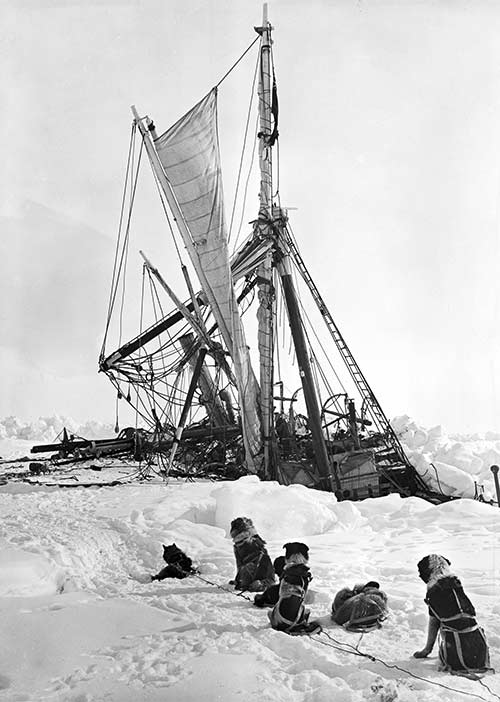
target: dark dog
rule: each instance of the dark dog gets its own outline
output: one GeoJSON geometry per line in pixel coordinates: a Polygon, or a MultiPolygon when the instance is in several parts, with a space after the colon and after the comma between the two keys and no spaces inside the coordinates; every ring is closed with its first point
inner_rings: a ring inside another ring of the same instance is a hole
{"type": "Polygon", "coordinates": [[[379,589],[379,584],[373,580],[367,583],[355,585],[352,589],[344,588],[337,593],[332,604],[332,620],[341,625],[348,631],[368,631],[375,628],[380,628],[383,620],[387,617],[387,595],[379,589]]]}
{"type": "MultiPolygon", "coordinates": [[[[308,622],[310,613],[304,606],[304,601],[309,584],[312,578],[308,565],[308,546],[299,542],[292,542],[284,545],[285,551],[285,561],[278,588],[278,599],[272,610],[268,615],[272,628],[292,634],[309,631],[312,625],[315,629],[318,624],[308,622]]],[[[268,593],[268,599],[277,594],[273,589],[273,593],[268,593]]]]}
{"type": "Polygon", "coordinates": [[[230,534],[232,538],[237,571],[233,583],[236,589],[256,592],[264,590],[275,582],[273,566],[265,546],[265,542],[257,533],[251,519],[244,517],[238,517],[231,522],[230,534]]]}
{"type": "Polygon", "coordinates": [[[431,654],[438,632],[440,636],[439,651],[440,669],[459,675],[469,675],[491,671],[488,647],[483,630],[477,625],[475,608],[464,592],[461,582],[449,569],[450,561],[444,557],[436,554],[432,554],[423,558],[418,564],[419,577],[427,584],[427,593],[425,601],[429,609],[429,620],[427,641],[423,649],[414,653],[415,657],[422,658],[431,654]]]}
{"type": "MultiPolygon", "coordinates": [[[[255,595],[254,600],[254,604],[259,607],[266,607],[273,606],[279,601],[279,592],[280,584],[273,584],[267,588],[264,592],[255,595]]],[[[284,568],[286,564],[286,560],[284,556],[279,556],[274,560],[273,565],[274,571],[280,582],[283,574],[284,568]]]]}
{"type": "Polygon", "coordinates": [[[181,579],[197,572],[193,567],[192,560],[174,543],[168,546],[163,545],[163,559],[167,564],[160,572],[150,577],[152,581],[158,580],[159,581],[168,578],[176,578],[181,579]]]}

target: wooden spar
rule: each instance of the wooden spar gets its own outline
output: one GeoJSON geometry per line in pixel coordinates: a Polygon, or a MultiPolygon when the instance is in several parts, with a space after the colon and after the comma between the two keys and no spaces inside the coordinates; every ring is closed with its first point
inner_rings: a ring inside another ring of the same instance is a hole
{"type": "MultiPolygon", "coordinates": [[[[334,410],[323,409],[324,414],[328,414],[337,417],[341,419],[347,419],[349,414],[332,411],[334,410]]],[[[371,426],[372,422],[369,420],[359,418],[354,415],[354,421],[358,424],[365,426],[371,426]]]]}
{"type": "MultiPolygon", "coordinates": [[[[201,391],[200,403],[204,406],[213,425],[219,427],[229,424],[222,402],[218,396],[216,387],[208,367],[203,363],[200,369],[198,381],[198,385],[201,391]]],[[[188,333],[178,338],[183,350],[188,357],[188,361],[194,373],[196,366],[199,349],[196,353],[192,353],[194,344],[196,343],[195,337],[192,333],[188,333]]]]}
{"type": "Polygon", "coordinates": [[[260,191],[259,195],[260,201],[260,214],[270,222],[272,215],[272,152],[268,142],[272,132],[271,109],[271,71],[270,62],[271,40],[271,27],[268,21],[267,8],[267,3],[264,3],[262,27],[256,29],[262,38],[260,58],[259,105],[259,121],[260,125],[259,142],[259,156],[261,175],[260,191]]]}
{"type": "Polygon", "coordinates": [[[174,441],[170,453],[168,471],[171,469],[173,462],[189,412],[196,387],[198,384],[199,378],[206,354],[207,350],[204,346],[199,349],[198,356],[194,370],[181,415],[175,434],[174,441]]]}
{"type": "Polygon", "coordinates": [[[185,281],[189,291],[195,314],[198,320],[202,323],[202,316],[201,312],[188,272],[186,267],[183,263],[182,270],[185,281]]]}
{"type": "MultiPolygon", "coordinates": [[[[214,353],[213,345],[205,328],[202,320],[198,320],[191,314],[186,306],[175,294],[156,268],[150,262],[141,250],[140,254],[144,260],[147,267],[156,278],[168,294],[181,313],[191,326],[201,341],[214,353]]],[[[216,354],[216,360],[224,371],[232,384],[236,386],[236,380],[222,352],[216,354]]]]}
{"type": "MultiPolygon", "coordinates": [[[[118,349],[107,357],[100,359],[99,367],[102,372],[111,369],[115,363],[125,358],[168,329],[182,319],[183,315],[179,310],[171,314],[166,318],[158,322],[142,333],[130,341],[125,343],[118,349]]],[[[237,299],[238,304],[248,295],[256,284],[256,279],[247,282],[247,283],[237,299]]],[[[201,292],[194,296],[198,309],[198,318],[202,318],[201,307],[206,306],[207,302],[206,298],[201,292]]],[[[196,306],[193,300],[184,304],[186,308],[190,313],[194,310],[196,306]]],[[[210,338],[218,327],[217,321],[206,331],[210,338]]],[[[189,280],[190,289],[190,294],[192,299],[192,285],[189,280]]]]}
{"type": "Polygon", "coordinates": [[[360,442],[358,432],[357,421],[355,407],[353,399],[348,399],[347,403],[348,421],[350,430],[356,449],[360,449],[360,442]]]}
{"type": "Polygon", "coordinates": [[[291,273],[289,256],[285,255],[278,265],[278,270],[281,278],[292,336],[303,388],[316,463],[320,474],[324,481],[324,488],[332,490],[332,478],[326,446],[322,431],[319,403],[316,394],[312,372],[294,285],[291,273]]]}
{"type": "Polygon", "coordinates": [[[157,279],[165,290],[186,320],[192,327],[198,336],[206,342],[206,332],[200,324],[198,319],[193,316],[193,315],[184,304],[176,295],[155,267],[151,263],[143,251],[139,251],[144,261],[146,266],[157,279]]]}
{"type": "MultiPolygon", "coordinates": [[[[258,268],[259,306],[257,315],[259,328],[258,341],[260,364],[261,416],[264,445],[264,470],[267,477],[273,473],[272,456],[276,453],[271,450],[273,431],[273,328],[272,259],[269,252],[266,259],[258,268]]],[[[260,201],[258,226],[260,235],[271,237],[272,205],[272,150],[269,141],[272,132],[271,113],[271,64],[270,60],[271,44],[271,26],[268,20],[267,3],[264,3],[262,26],[255,29],[262,37],[260,53],[260,77],[258,89],[259,99],[259,160],[261,176],[259,197],[260,201]]]]}
{"type": "MultiPolygon", "coordinates": [[[[125,344],[105,358],[100,359],[99,368],[102,371],[106,371],[112,368],[117,362],[122,360],[144,346],[150,341],[156,338],[163,332],[167,330],[183,319],[183,314],[179,311],[177,311],[153,325],[144,332],[125,344]]],[[[191,312],[194,308],[192,302],[186,304],[186,309],[191,312]]],[[[199,306],[205,304],[201,296],[197,298],[199,306]]]]}

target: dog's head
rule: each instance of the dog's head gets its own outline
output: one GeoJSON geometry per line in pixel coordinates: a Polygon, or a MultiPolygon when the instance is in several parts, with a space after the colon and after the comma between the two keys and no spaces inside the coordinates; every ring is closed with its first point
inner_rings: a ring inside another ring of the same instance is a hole
{"type": "Polygon", "coordinates": [[[432,579],[436,579],[441,576],[449,574],[449,567],[451,563],[446,557],[436,554],[430,554],[421,559],[417,565],[420,578],[427,584],[432,579]]]}
{"type": "Polygon", "coordinates": [[[232,520],[230,530],[231,539],[236,540],[240,537],[247,537],[256,534],[255,528],[251,519],[247,517],[238,517],[232,520]]]}
{"type": "Polygon", "coordinates": [[[295,563],[307,563],[309,558],[309,549],[307,545],[303,543],[299,542],[289,542],[284,545],[286,564],[295,563]]]}
{"type": "Polygon", "coordinates": [[[174,543],[169,546],[162,544],[163,548],[163,559],[168,563],[175,563],[186,558],[186,556],[182,550],[174,543]]]}

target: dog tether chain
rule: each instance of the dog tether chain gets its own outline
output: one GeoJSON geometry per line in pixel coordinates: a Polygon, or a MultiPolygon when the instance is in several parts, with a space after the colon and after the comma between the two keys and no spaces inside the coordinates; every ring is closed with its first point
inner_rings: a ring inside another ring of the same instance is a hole
{"type": "Polygon", "coordinates": [[[170,564],[174,567],[181,573],[184,575],[192,576],[196,577],[200,580],[223,591],[238,597],[242,597],[253,604],[253,600],[242,592],[243,591],[237,592],[233,591],[223,586],[209,580],[201,576],[195,569],[187,570],[187,571],[182,568],[177,564],[170,564]]]}

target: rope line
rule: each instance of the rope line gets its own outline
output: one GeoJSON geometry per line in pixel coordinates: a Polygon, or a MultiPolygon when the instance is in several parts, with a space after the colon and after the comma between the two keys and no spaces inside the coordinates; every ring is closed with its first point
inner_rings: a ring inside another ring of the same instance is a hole
{"type": "Polygon", "coordinates": [[[200,576],[198,573],[191,573],[196,577],[206,583],[216,587],[217,588],[232,595],[237,597],[241,597],[246,600],[253,604],[253,599],[245,595],[243,591],[239,591],[237,592],[229,589],[200,576]]]}
{"type": "MultiPolygon", "coordinates": [[[[377,662],[389,669],[394,669],[406,674],[420,681],[469,697],[489,702],[485,697],[472,693],[460,690],[416,674],[395,664],[391,664],[371,654],[365,653],[359,649],[365,632],[362,632],[356,646],[344,641],[337,640],[322,628],[318,634],[306,634],[311,640],[338,651],[345,653],[368,659],[372,662],[377,662]],[[315,637],[322,635],[326,636],[332,644],[315,637]]],[[[237,597],[241,597],[253,603],[253,600],[242,592],[235,592],[204,578],[194,571],[186,571],[176,564],[170,564],[185,575],[190,575],[196,577],[204,582],[232,595],[237,597]]],[[[500,696],[495,693],[479,678],[476,680],[494,697],[500,700],[500,696]]]]}
{"type": "Polygon", "coordinates": [[[213,88],[218,88],[221,84],[229,75],[254,45],[254,44],[262,38],[258,35],[254,40],[237,60],[231,67],[223,76],[219,81],[213,88]]]}
{"type": "MultiPolygon", "coordinates": [[[[246,153],[246,149],[248,134],[254,97],[256,77],[257,77],[258,65],[258,61],[257,61],[254,73],[253,81],[251,89],[251,95],[248,110],[243,142],[241,153],[239,166],[232,209],[229,227],[228,238],[228,243],[230,243],[234,219],[242,172],[245,153],[246,153]]],[[[246,197],[242,204],[242,210],[245,207],[246,197]]]]}
{"type": "MultiPolygon", "coordinates": [[[[482,700],[488,702],[483,696],[453,688],[442,683],[437,682],[416,674],[395,664],[390,664],[375,656],[360,651],[358,647],[355,647],[347,642],[338,641],[324,630],[320,633],[335,643],[334,644],[326,642],[314,637],[319,635],[309,635],[309,638],[321,644],[342,652],[347,653],[368,659],[373,662],[378,662],[390,669],[395,669],[408,675],[416,679],[462,695],[482,700]],[[348,648],[341,648],[345,646],[348,648]]],[[[498,699],[500,698],[493,692],[479,679],[478,679],[488,691],[491,694],[498,699]]]]}
{"type": "Polygon", "coordinates": [[[128,153],[126,171],[123,189],[122,198],[119,221],[118,231],[112,275],[110,295],[108,303],[108,309],[104,337],[101,350],[101,356],[104,356],[105,347],[116,293],[115,282],[117,286],[118,259],[120,248],[120,242],[122,231],[123,221],[125,209],[125,203],[129,180],[134,142],[136,127],[133,123],[131,130],[128,153]]]}
{"type": "Polygon", "coordinates": [[[500,700],[500,696],[498,695],[490,689],[482,679],[478,678],[478,680],[477,680],[488,692],[490,694],[497,699],[500,700]]]}

